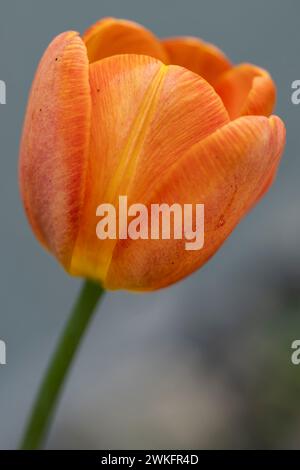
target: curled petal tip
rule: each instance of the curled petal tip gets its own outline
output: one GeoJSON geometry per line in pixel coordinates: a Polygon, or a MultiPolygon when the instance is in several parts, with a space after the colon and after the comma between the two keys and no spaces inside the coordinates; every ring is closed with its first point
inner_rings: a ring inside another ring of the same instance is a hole
{"type": "Polygon", "coordinates": [[[242,115],[261,115],[270,116],[275,105],[276,95],[276,87],[269,73],[263,69],[250,64],[241,64],[232,68],[221,75],[215,86],[216,91],[222,99],[232,120],[242,115]]]}

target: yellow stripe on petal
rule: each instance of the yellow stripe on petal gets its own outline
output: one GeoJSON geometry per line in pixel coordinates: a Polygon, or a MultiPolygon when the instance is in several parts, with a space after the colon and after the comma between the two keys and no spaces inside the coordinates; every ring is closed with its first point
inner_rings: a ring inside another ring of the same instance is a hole
{"type": "Polygon", "coordinates": [[[169,56],[170,64],[179,65],[188,69],[196,73],[205,79],[211,84],[214,85],[222,73],[228,70],[232,66],[229,60],[222,51],[212,44],[204,42],[197,38],[189,37],[179,37],[177,38],[171,38],[163,40],[162,42],[169,56]]]}
{"type": "Polygon", "coordinates": [[[150,31],[137,23],[127,20],[111,18],[103,18],[87,30],[83,35],[83,39],[87,47],[89,60],[91,63],[109,56],[128,53],[148,55],[167,63],[168,61],[168,56],[160,42],[150,31]]]}
{"type": "Polygon", "coordinates": [[[276,96],[276,90],[275,85],[267,71],[250,64],[241,64],[234,67],[230,70],[224,73],[220,78],[215,87],[216,91],[222,99],[227,110],[232,120],[241,115],[262,115],[269,116],[274,108],[276,96]]]}
{"type": "Polygon", "coordinates": [[[115,248],[105,283],[107,288],[137,290],[143,291],[157,289],[171,284],[183,278],[203,265],[218,249],[261,194],[271,170],[277,168],[283,150],[285,139],[284,125],[278,117],[263,117],[247,116],[233,121],[212,134],[188,151],[171,169],[167,176],[157,182],[157,186],[144,201],[150,212],[150,205],[165,203],[170,205],[174,203],[185,204],[205,204],[205,224],[204,247],[198,251],[185,251],[185,240],[119,240],[115,248]]]}

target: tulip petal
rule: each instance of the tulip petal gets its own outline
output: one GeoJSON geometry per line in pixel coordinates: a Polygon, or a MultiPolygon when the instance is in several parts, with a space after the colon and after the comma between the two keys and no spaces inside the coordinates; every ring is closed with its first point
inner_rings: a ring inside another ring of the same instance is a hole
{"type": "Polygon", "coordinates": [[[231,66],[231,64],[227,57],[215,46],[209,43],[204,42],[197,38],[189,37],[179,37],[177,38],[171,38],[163,40],[162,42],[169,56],[170,63],[182,66],[196,73],[206,79],[210,84],[214,85],[222,73],[228,70],[231,66]]]}
{"type": "Polygon", "coordinates": [[[32,87],[25,119],[20,150],[20,161],[19,174],[21,191],[27,215],[38,238],[67,267],[70,259],[78,228],[84,189],[84,179],[90,132],[91,104],[88,71],[88,61],[85,45],[76,32],[66,32],[56,37],[47,49],[40,62],[32,87]]]}
{"type": "MultiPolygon", "coordinates": [[[[276,177],[279,165],[279,161],[281,157],[285,143],[286,137],[286,130],[284,125],[280,120],[280,125],[277,126],[277,141],[282,144],[279,149],[279,153],[277,154],[277,158],[275,157],[268,170],[262,182],[260,190],[256,198],[255,198],[251,207],[255,205],[264,195],[270,188],[274,182],[276,177]]],[[[277,125],[279,119],[278,117],[274,117],[277,121],[277,125]]],[[[272,125],[276,125],[273,120],[271,120],[272,125]]]]}
{"type": "Polygon", "coordinates": [[[153,183],[167,173],[170,165],[174,164],[184,152],[216,130],[229,122],[229,118],[221,100],[210,85],[199,76],[181,67],[164,65],[159,61],[148,56],[130,54],[110,57],[94,63],[90,65],[90,78],[92,101],[91,143],[84,214],[72,261],[71,272],[104,280],[116,240],[99,241],[96,237],[95,230],[97,225],[96,208],[102,203],[110,203],[117,207],[119,195],[127,195],[137,200],[144,197],[153,183]]]}
{"type": "Polygon", "coordinates": [[[170,168],[168,175],[157,183],[157,190],[152,190],[148,200],[144,201],[150,212],[150,204],[156,203],[205,204],[205,236],[204,247],[198,251],[187,251],[184,246],[185,240],[119,240],[115,247],[105,283],[107,288],[113,289],[122,288],[133,290],[151,290],[167,286],[189,274],[204,264],[218,249],[261,194],[270,171],[278,166],[285,139],[284,125],[278,117],[265,118],[267,117],[246,116],[231,122],[197,144],[170,168]]]}
{"type": "Polygon", "coordinates": [[[274,108],[276,96],[276,89],[271,77],[265,70],[250,64],[240,64],[223,74],[215,86],[216,91],[222,99],[231,119],[244,115],[262,115],[269,116],[274,108]]]}
{"type": "Polygon", "coordinates": [[[158,59],[164,62],[168,62],[168,56],[160,42],[150,31],[135,22],[127,20],[111,18],[103,18],[87,30],[83,35],[83,39],[87,47],[89,60],[91,63],[109,56],[127,53],[140,54],[148,55],[158,59]]]}

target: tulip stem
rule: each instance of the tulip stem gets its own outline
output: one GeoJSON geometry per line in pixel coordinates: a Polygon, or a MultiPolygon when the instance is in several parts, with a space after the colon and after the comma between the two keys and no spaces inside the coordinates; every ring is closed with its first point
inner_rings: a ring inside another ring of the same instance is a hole
{"type": "Polygon", "coordinates": [[[103,295],[105,291],[100,285],[90,281],[86,281],[82,287],[78,298],[74,306],[70,317],[67,323],[45,375],[33,406],[31,416],[24,434],[21,446],[21,449],[36,449],[40,448],[48,430],[62,387],[82,338],[93,315],[98,301],[103,295]]]}

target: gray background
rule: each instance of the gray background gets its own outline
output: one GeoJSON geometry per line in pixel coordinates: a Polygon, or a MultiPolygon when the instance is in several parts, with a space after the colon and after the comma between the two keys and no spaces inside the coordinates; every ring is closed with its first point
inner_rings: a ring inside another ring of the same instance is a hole
{"type": "Polygon", "coordinates": [[[0,2],[0,78],[7,82],[7,105],[0,107],[0,208],[1,212],[0,275],[0,337],[7,342],[8,365],[0,368],[0,448],[13,448],[17,446],[35,391],[80,285],[80,281],[66,276],[54,259],[45,253],[33,236],[24,216],[17,185],[17,165],[19,140],[28,91],[40,56],[54,35],[69,29],[83,31],[100,17],[109,15],[137,20],[160,36],[187,35],[199,36],[220,46],[234,62],[248,61],[263,66],[271,72],[278,86],[277,113],[285,120],[287,128],[287,146],[276,184],[264,200],[242,223],[208,265],[184,281],[166,290],[154,294],[136,295],[125,293],[108,294],[85,339],[66,386],[47,444],[48,448],[254,448],[298,448],[300,435],[300,367],[290,365],[290,345],[292,340],[300,337],[299,266],[299,139],[300,108],[290,103],[290,83],[300,78],[299,33],[300,2],[273,0],[180,1],[176,0],[126,1],[77,0],[25,1],[8,0],[0,2]]]}

